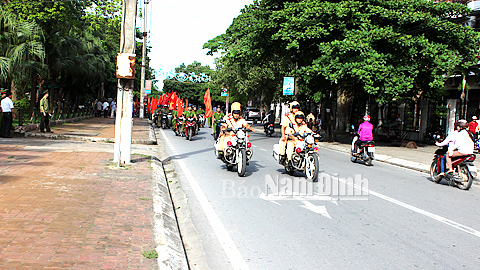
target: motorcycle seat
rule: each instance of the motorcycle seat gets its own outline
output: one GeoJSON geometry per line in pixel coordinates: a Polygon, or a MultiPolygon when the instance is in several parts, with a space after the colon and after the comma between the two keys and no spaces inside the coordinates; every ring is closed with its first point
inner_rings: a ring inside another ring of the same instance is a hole
{"type": "Polygon", "coordinates": [[[460,159],[466,159],[470,157],[474,157],[475,159],[476,155],[474,154],[469,154],[467,155],[460,156],[456,157],[453,157],[452,160],[453,161],[460,159]]]}

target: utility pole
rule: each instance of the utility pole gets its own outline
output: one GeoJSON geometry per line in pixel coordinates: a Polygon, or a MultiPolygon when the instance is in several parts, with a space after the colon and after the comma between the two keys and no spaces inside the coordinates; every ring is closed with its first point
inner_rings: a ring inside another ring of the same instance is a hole
{"type": "MultiPolygon", "coordinates": [[[[117,90],[117,112],[115,126],[114,161],[120,164],[127,164],[131,162],[131,146],[133,121],[132,117],[133,113],[133,99],[134,81],[134,71],[135,67],[130,64],[130,69],[133,73],[128,79],[124,78],[119,78],[119,74],[117,74],[118,81],[117,90]]],[[[124,0],[123,3],[121,32],[120,51],[119,57],[117,57],[117,68],[119,65],[120,54],[131,55],[134,64],[135,50],[135,41],[136,19],[137,4],[136,0],[124,0]]]]}
{"type": "Polygon", "coordinates": [[[146,55],[147,33],[147,26],[146,28],[147,20],[147,8],[150,1],[149,0],[145,0],[144,2],[145,6],[143,17],[144,17],[143,30],[143,36],[142,55],[141,76],[141,80],[140,101],[140,107],[139,118],[144,118],[144,107],[145,85],[145,77],[146,55]]]}

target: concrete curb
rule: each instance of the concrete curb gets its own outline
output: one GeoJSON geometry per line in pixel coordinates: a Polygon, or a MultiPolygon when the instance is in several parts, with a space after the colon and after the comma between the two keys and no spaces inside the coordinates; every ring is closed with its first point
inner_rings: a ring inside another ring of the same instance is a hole
{"type": "Polygon", "coordinates": [[[154,159],[152,163],[153,169],[152,173],[153,197],[154,219],[154,235],[156,246],[156,250],[159,256],[157,260],[159,269],[189,269],[188,263],[183,243],[180,234],[177,218],[175,214],[174,208],[163,165],[160,161],[154,159]]]}
{"type": "MultiPolygon", "coordinates": [[[[375,160],[389,164],[398,166],[418,171],[426,173],[429,173],[430,167],[430,165],[423,164],[402,159],[392,157],[387,155],[375,154],[375,160]]],[[[332,145],[328,145],[327,143],[320,142],[316,144],[321,147],[326,149],[333,150],[350,154],[350,150],[344,148],[344,147],[332,145]]]]}

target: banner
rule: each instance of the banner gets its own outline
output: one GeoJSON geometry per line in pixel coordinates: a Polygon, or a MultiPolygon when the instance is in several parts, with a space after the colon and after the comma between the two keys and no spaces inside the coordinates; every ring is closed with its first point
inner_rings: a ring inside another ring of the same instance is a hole
{"type": "Polygon", "coordinates": [[[212,106],[211,101],[210,92],[209,88],[208,88],[205,93],[204,96],[205,114],[205,116],[203,117],[207,118],[211,117],[213,114],[212,106]]]}
{"type": "Polygon", "coordinates": [[[284,77],[283,88],[283,95],[294,95],[294,77],[284,77]]]}

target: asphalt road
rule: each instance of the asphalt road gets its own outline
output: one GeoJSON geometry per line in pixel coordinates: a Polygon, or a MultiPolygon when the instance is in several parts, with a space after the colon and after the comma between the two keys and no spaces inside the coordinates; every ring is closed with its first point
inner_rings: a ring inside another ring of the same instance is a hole
{"type": "Polygon", "coordinates": [[[204,128],[191,142],[177,136],[170,130],[158,130],[166,151],[174,161],[179,179],[178,187],[186,194],[193,224],[199,235],[204,248],[209,269],[431,269],[478,269],[480,265],[480,218],[477,213],[480,202],[480,189],[474,185],[468,192],[443,184],[434,184],[426,174],[374,161],[371,167],[351,162],[347,154],[324,149],[319,150],[322,189],[313,189],[314,194],[321,192],[326,196],[298,197],[276,196],[265,196],[276,187],[288,189],[289,180],[305,183],[302,173],[295,173],[296,178],[289,177],[272,156],[272,147],[279,139],[278,132],[271,138],[264,136],[262,125],[255,125],[257,133],[250,133],[254,153],[244,177],[238,177],[236,172],[229,172],[220,160],[215,159],[213,151],[213,140],[210,129],[204,128]]]}

